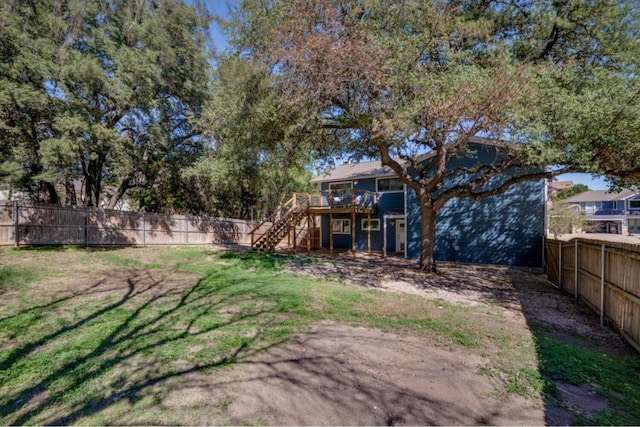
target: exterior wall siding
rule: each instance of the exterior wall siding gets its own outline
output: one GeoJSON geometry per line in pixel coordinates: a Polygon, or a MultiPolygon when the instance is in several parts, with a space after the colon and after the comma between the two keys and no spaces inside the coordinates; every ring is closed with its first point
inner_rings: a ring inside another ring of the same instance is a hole
{"type": "MultiPolygon", "coordinates": [[[[544,180],[517,183],[502,194],[485,198],[479,202],[466,198],[455,198],[447,202],[437,215],[436,222],[436,260],[447,261],[496,264],[535,267],[542,267],[542,259],[545,209],[544,200],[544,180]]],[[[407,257],[419,259],[420,251],[420,209],[417,197],[413,191],[407,190],[407,257]]],[[[451,163],[450,168],[461,166],[469,167],[482,163],[488,163],[496,160],[496,152],[492,147],[480,146],[476,158],[463,158],[451,163]]],[[[498,186],[506,178],[502,175],[491,182],[487,186],[498,186]]]]}

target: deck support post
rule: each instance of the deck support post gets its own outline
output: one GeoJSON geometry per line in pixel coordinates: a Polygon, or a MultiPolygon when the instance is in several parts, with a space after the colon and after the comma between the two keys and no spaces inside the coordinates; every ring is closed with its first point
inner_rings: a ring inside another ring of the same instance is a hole
{"type": "Polygon", "coordinates": [[[356,207],[352,208],[352,212],[351,216],[352,222],[351,232],[352,236],[352,256],[355,261],[356,255],[356,219],[355,208],[356,207]]]}
{"type": "Polygon", "coordinates": [[[329,215],[329,232],[330,250],[330,254],[332,258],[334,256],[334,252],[333,233],[333,215],[331,212],[329,215]]]}
{"type": "Polygon", "coordinates": [[[293,239],[293,253],[296,254],[297,252],[297,238],[298,238],[296,226],[292,226],[291,231],[292,229],[293,239]]]}
{"type": "Polygon", "coordinates": [[[367,246],[368,254],[371,255],[371,215],[369,211],[368,216],[368,220],[367,239],[367,246]]]}

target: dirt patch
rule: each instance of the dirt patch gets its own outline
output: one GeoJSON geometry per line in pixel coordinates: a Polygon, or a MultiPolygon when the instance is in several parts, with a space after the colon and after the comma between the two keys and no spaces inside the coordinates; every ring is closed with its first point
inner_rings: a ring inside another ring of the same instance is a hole
{"type": "Polygon", "coordinates": [[[358,254],[354,261],[347,252],[334,259],[322,256],[322,262],[305,262],[291,261],[284,270],[296,274],[305,274],[320,279],[335,280],[390,292],[409,293],[458,305],[475,306],[490,306],[514,321],[529,324],[534,324],[583,336],[599,344],[623,351],[628,351],[629,347],[620,336],[609,329],[600,327],[596,316],[583,304],[577,302],[567,294],[563,294],[547,280],[540,270],[505,266],[439,263],[437,274],[426,274],[417,270],[417,261],[394,257],[382,258],[377,254],[358,254]]]}
{"type": "Polygon", "coordinates": [[[164,398],[162,404],[171,407],[197,406],[206,402],[227,402],[224,408],[203,421],[208,424],[233,423],[262,423],[270,425],[483,425],[544,425],[544,412],[540,401],[530,400],[517,396],[495,396],[493,386],[488,378],[478,373],[478,366],[487,362],[484,358],[455,353],[436,348],[417,338],[402,337],[373,330],[322,321],[284,345],[243,361],[232,371],[220,372],[214,388],[209,377],[198,372],[180,384],[189,383],[188,387],[175,389],[164,398]]]}

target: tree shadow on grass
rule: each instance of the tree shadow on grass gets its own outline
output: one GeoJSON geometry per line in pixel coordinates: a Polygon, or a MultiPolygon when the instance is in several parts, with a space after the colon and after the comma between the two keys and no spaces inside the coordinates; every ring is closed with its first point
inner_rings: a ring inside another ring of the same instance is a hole
{"type": "Polygon", "coordinates": [[[224,272],[212,272],[191,285],[177,287],[156,278],[148,271],[133,268],[111,300],[85,298],[106,284],[103,280],[69,296],[41,306],[28,307],[0,321],[0,327],[28,312],[50,309],[46,316],[56,316],[56,310],[50,310],[55,304],[58,311],[71,310],[78,313],[74,321],[65,326],[51,328],[45,332],[23,330],[24,342],[0,356],[0,423],[5,424],[70,424],[82,417],[98,413],[121,399],[136,400],[142,391],[172,378],[233,363],[242,355],[262,351],[280,342],[262,337],[264,331],[275,326],[273,322],[279,308],[275,300],[258,301],[253,299],[262,283],[249,284],[241,280],[231,280],[224,272]]]}

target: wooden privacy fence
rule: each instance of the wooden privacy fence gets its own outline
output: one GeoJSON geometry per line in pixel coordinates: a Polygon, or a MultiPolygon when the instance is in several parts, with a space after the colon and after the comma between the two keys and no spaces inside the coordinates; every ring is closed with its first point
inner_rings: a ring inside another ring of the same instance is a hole
{"type": "MultiPolygon", "coordinates": [[[[67,208],[51,206],[23,205],[14,202],[7,204],[0,204],[0,245],[9,246],[48,245],[111,246],[141,245],[193,245],[219,243],[230,243],[248,245],[252,242],[249,233],[258,223],[244,220],[172,215],[80,208],[67,208]]],[[[302,233],[296,233],[299,243],[306,237],[302,233]]],[[[271,223],[264,223],[262,233],[270,227],[271,223]]]]}
{"type": "Polygon", "coordinates": [[[545,256],[548,279],[563,291],[572,294],[575,298],[583,301],[600,316],[601,325],[608,321],[616,330],[640,352],[640,246],[632,244],[581,239],[566,241],[545,239],[545,256]]]}

